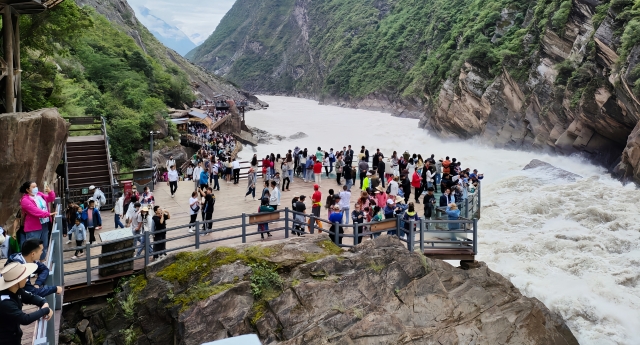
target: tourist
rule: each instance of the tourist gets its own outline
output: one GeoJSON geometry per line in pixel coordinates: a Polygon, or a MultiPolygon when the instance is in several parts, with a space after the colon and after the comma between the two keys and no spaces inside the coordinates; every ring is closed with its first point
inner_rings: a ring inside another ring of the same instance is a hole
{"type": "Polygon", "coordinates": [[[254,201],[255,199],[256,180],[256,176],[254,173],[254,169],[252,166],[249,170],[247,177],[248,184],[247,185],[247,191],[245,195],[245,201],[247,196],[251,194],[254,201]]]}
{"type": "MultiPolygon", "coordinates": [[[[329,158],[329,172],[332,172],[333,170],[333,166],[336,161],[336,156],[332,147],[330,150],[328,154],[329,158]]],[[[328,173],[327,176],[328,178],[328,173]]]]}
{"type": "Polygon", "coordinates": [[[413,223],[413,227],[410,222],[415,220],[416,222],[420,219],[415,210],[415,206],[413,202],[409,202],[407,210],[404,213],[402,218],[404,223],[404,227],[405,231],[408,236],[414,236],[415,230],[416,232],[417,223],[413,223]]]}
{"type": "Polygon", "coordinates": [[[313,179],[314,157],[308,154],[305,166],[305,175],[304,182],[311,182],[313,179]]]}
{"type": "Polygon", "coordinates": [[[376,171],[378,170],[373,170],[369,172],[371,172],[371,176],[369,178],[369,188],[371,188],[373,190],[377,189],[381,184],[381,180],[376,171]]]}
{"type": "Polygon", "coordinates": [[[289,187],[292,180],[293,180],[295,164],[291,153],[287,153],[286,157],[285,166],[286,170],[285,177],[283,180],[282,191],[290,191],[289,187]]]}
{"type": "Polygon", "coordinates": [[[238,161],[236,156],[233,160],[232,164],[233,174],[234,184],[239,184],[240,165],[239,161],[238,161]]]}
{"type": "Polygon", "coordinates": [[[326,198],[324,207],[328,211],[327,215],[327,219],[333,211],[333,207],[336,203],[335,193],[333,189],[329,189],[328,192],[327,198],[326,198]]]}
{"type": "Polygon", "coordinates": [[[5,264],[6,266],[12,263],[27,264],[33,264],[37,265],[37,269],[33,272],[37,278],[33,283],[29,279],[23,289],[28,292],[37,296],[44,297],[55,293],[60,295],[62,292],[62,287],[58,286],[49,286],[45,285],[50,272],[47,266],[39,261],[39,259],[44,248],[43,242],[37,238],[27,239],[22,245],[20,252],[10,255],[5,264]]]}
{"type": "Polygon", "coordinates": [[[205,167],[201,169],[200,174],[200,182],[199,189],[204,189],[208,187],[209,179],[209,173],[207,168],[205,167]]]}
{"type": "Polygon", "coordinates": [[[331,240],[335,242],[336,231],[338,234],[338,241],[336,244],[342,245],[344,230],[341,225],[343,221],[343,215],[339,206],[335,204],[330,210],[330,214],[328,219],[331,224],[330,231],[330,236],[331,240]]]}
{"type": "Polygon", "coordinates": [[[95,205],[95,200],[89,200],[89,204],[88,208],[84,209],[82,213],[82,220],[85,227],[89,232],[89,244],[93,244],[96,240],[95,235],[95,229],[101,229],[102,225],[101,215],[99,209],[95,205]]]}
{"type": "Polygon", "coordinates": [[[353,184],[353,170],[350,163],[345,163],[345,165],[343,169],[343,173],[345,181],[345,185],[349,191],[350,191],[353,184]]]}
{"type": "MultiPolygon", "coordinates": [[[[395,218],[395,213],[397,209],[393,196],[390,196],[390,199],[387,200],[385,208],[383,210],[385,220],[387,219],[391,219],[395,218]]],[[[397,235],[397,230],[393,230],[387,231],[387,235],[397,235]]]]}
{"type": "Polygon", "coordinates": [[[341,185],[341,177],[343,172],[344,162],[341,154],[338,154],[338,155],[335,162],[336,176],[336,181],[339,186],[341,185]]]}
{"type": "MultiPolygon", "coordinates": [[[[460,211],[455,203],[452,203],[448,204],[445,212],[447,213],[448,219],[449,220],[458,220],[460,217],[460,211]]],[[[448,226],[448,230],[450,231],[459,229],[459,224],[457,223],[449,223],[448,226]]],[[[450,239],[454,241],[458,239],[457,238],[455,231],[450,234],[450,239]]]]}
{"type": "Polygon", "coordinates": [[[193,164],[190,163],[187,167],[186,173],[187,177],[187,179],[192,180],[193,178],[193,174],[194,168],[193,164]]]}
{"type": "Polygon", "coordinates": [[[23,194],[20,203],[24,217],[23,221],[24,227],[25,239],[34,238],[40,239],[44,244],[44,248],[39,261],[44,261],[47,253],[48,245],[49,226],[51,225],[50,217],[55,216],[55,212],[50,212],[47,204],[55,201],[55,194],[46,184],[44,193],[39,191],[36,183],[32,181],[28,181],[21,186],[19,191],[23,194]]]}
{"type": "Polygon", "coordinates": [[[448,204],[455,203],[455,198],[452,194],[451,196],[451,190],[448,188],[446,188],[444,192],[440,197],[439,204],[440,207],[444,207],[448,205],[448,204]]]}
{"type": "Polygon", "coordinates": [[[343,218],[345,222],[345,224],[349,224],[350,207],[351,193],[346,185],[344,185],[341,192],[339,193],[340,201],[338,204],[341,208],[341,210],[343,213],[343,218]]]}
{"type": "Polygon", "coordinates": [[[386,165],[384,161],[384,157],[381,152],[379,155],[379,160],[377,166],[377,173],[380,178],[382,187],[385,188],[385,182],[387,181],[386,172],[386,165]]]}
{"type": "Polygon", "coordinates": [[[270,160],[269,167],[269,175],[272,179],[276,172],[275,168],[276,160],[276,158],[275,156],[272,152],[270,155],[269,162],[270,160]]]}
{"type": "MultiPolygon", "coordinates": [[[[373,207],[372,211],[372,215],[371,222],[380,222],[384,220],[384,214],[381,207],[377,205],[373,207]]],[[[376,232],[371,235],[371,238],[376,238],[380,236],[380,232],[376,232]]]]}
{"type": "Polygon", "coordinates": [[[413,158],[409,158],[407,162],[407,168],[406,166],[407,171],[407,175],[409,182],[412,182],[412,180],[414,173],[416,170],[416,166],[414,162],[413,158]]]}
{"type": "Polygon", "coordinates": [[[369,167],[368,163],[364,160],[364,154],[363,154],[360,159],[358,165],[358,169],[360,184],[360,189],[364,188],[363,187],[364,179],[366,178],[369,167]]]}
{"type": "Polygon", "coordinates": [[[410,183],[407,175],[403,173],[401,177],[400,186],[402,193],[403,198],[404,196],[404,202],[407,203],[411,193],[411,183],[410,183]]]}
{"type": "Polygon", "coordinates": [[[299,151],[297,158],[298,159],[297,170],[297,176],[302,178],[306,183],[306,156],[303,151],[299,151]]]}
{"type": "Polygon", "coordinates": [[[294,228],[293,232],[298,236],[303,236],[304,232],[304,224],[306,224],[305,213],[306,215],[306,206],[304,202],[307,196],[303,195],[300,195],[293,208],[293,210],[297,212],[294,217],[294,228]]]}
{"type": "Polygon", "coordinates": [[[270,195],[269,184],[270,186],[269,181],[264,181],[263,185],[263,189],[261,195],[260,200],[264,199],[266,196],[270,195]]]}
{"type": "Polygon", "coordinates": [[[193,171],[194,191],[197,191],[200,185],[201,174],[202,170],[202,163],[200,162],[198,162],[196,167],[195,167],[193,171]]]}
{"type": "Polygon", "coordinates": [[[141,205],[138,201],[138,200],[137,196],[133,195],[132,195],[130,199],[130,202],[127,210],[125,216],[126,227],[130,227],[138,212],[141,205]]]}
{"type": "Polygon", "coordinates": [[[189,228],[188,232],[192,233],[195,232],[191,229],[193,223],[194,225],[197,219],[198,212],[200,209],[200,201],[196,192],[192,192],[191,197],[189,200],[190,213],[190,217],[189,228]]]}
{"type": "Polygon", "coordinates": [[[171,170],[171,167],[175,167],[176,165],[176,161],[174,159],[173,155],[170,155],[169,161],[168,159],[165,166],[168,172],[169,171],[171,170]]]}
{"type": "Polygon", "coordinates": [[[211,165],[211,175],[210,179],[212,178],[214,184],[212,188],[214,190],[219,191],[220,189],[219,181],[221,168],[221,161],[219,160],[218,162],[211,165]]]}
{"type": "Polygon", "coordinates": [[[388,194],[394,198],[398,195],[399,189],[399,185],[398,180],[399,182],[399,178],[398,176],[394,176],[390,182],[387,188],[387,194],[388,194]]]}
{"type": "Polygon", "coordinates": [[[0,278],[0,333],[2,337],[1,343],[8,345],[20,345],[22,342],[22,334],[21,325],[29,325],[41,318],[48,321],[53,315],[53,311],[42,297],[31,294],[24,289],[31,274],[33,274],[39,267],[35,264],[25,264],[13,263],[4,267],[0,272],[2,278],[0,278]],[[23,303],[37,306],[39,309],[31,313],[27,313],[23,312],[23,303]]]}
{"type": "Polygon", "coordinates": [[[278,175],[277,181],[279,186],[280,186],[282,182],[281,180],[283,176],[283,167],[284,161],[279,153],[278,155],[277,153],[274,163],[274,175],[278,175]]]}
{"type": "Polygon", "coordinates": [[[136,239],[136,245],[138,249],[136,257],[140,257],[142,250],[146,250],[149,255],[152,252],[150,243],[146,243],[144,233],[150,231],[150,223],[149,225],[150,218],[148,217],[149,213],[149,209],[148,206],[143,206],[137,214],[134,222],[134,226],[132,226],[132,232],[134,236],[139,235],[136,239]]]}
{"type": "Polygon", "coordinates": [[[168,255],[165,253],[159,254],[159,252],[166,250],[166,242],[162,242],[166,239],[166,220],[170,219],[170,215],[169,211],[161,209],[158,205],[153,208],[155,214],[152,219],[154,225],[153,232],[153,237],[154,242],[153,246],[154,260],[155,260],[161,257],[163,258],[168,255]],[[155,243],[160,242],[162,243],[155,243]]]}
{"type": "MultiPolygon", "coordinates": [[[[419,198],[421,195],[422,178],[420,175],[421,171],[419,170],[414,170],[412,179],[411,180],[411,185],[414,189],[414,195],[415,203],[419,205],[419,198]]],[[[408,200],[408,196],[406,199],[408,200]]]]}
{"type": "Polygon", "coordinates": [[[330,177],[329,176],[329,169],[331,165],[329,156],[328,152],[324,152],[324,157],[322,161],[322,165],[325,171],[326,178],[330,177]]]}
{"type": "Polygon", "coordinates": [[[427,195],[426,193],[423,199],[424,211],[424,218],[427,219],[431,219],[435,205],[436,201],[434,194],[434,188],[432,187],[428,187],[427,190],[427,195]]]}
{"type": "Polygon", "coordinates": [[[361,178],[361,190],[366,191],[369,187],[370,189],[370,180],[372,175],[371,172],[367,171],[365,174],[365,177],[363,181],[361,178]]]}
{"type": "Polygon", "coordinates": [[[145,186],[143,190],[143,194],[141,196],[141,204],[145,205],[152,205],[154,202],[154,198],[153,194],[148,186],[145,186]]]}
{"type": "Polygon", "coordinates": [[[126,227],[122,224],[121,219],[122,215],[123,217],[124,201],[124,196],[121,192],[116,200],[114,208],[115,215],[114,216],[115,229],[118,229],[118,227],[122,228],[126,227]]]}
{"type": "MultiPolygon", "coordinates": [[[[200,196],[205,198],[204,204],[202,208],[203,221],[208,222],[205,224],[203,224],[203,230],[207,230],[211,231],[213,222],[211,221],[213,216],[215,201],[215,196],[211,187],[207,187],[206,190],[200,189],[200,196]]],[[[205,233],[206,236],[209,233],[205,233]]]]}
{"type": "MultiPolygon", "coordinates": [[[[227,160],[227,161],[225,164],[225,180],[227,183],[231,183],[231,179],[233,174],[233,164],[232,159],[230,156],[227,160]]],[[[235,181],[234,179],[234,183],[235,185],[235,181]]]]}
{"type": "Polygon", "coordinates": [[[384,189],[380,186],[379,186],[375,188],[374,195],[375,204],[378,205],[385,205],[387,200],[389,199],[389,198],[384,189]]]}
{"type": "Polygon", "coordinates": [[[106,198],[104,194],[101,190],[100,188],[96,188],[95,186],[91,185],[89,188],[89,192],[93,191],[93,195],[92,199],[95,200],[97,209],[100,209],[100,207],[106,204],[106,198]]]}
{"type": "Polygon", "coordinates": [[[372,161],[372,168],[373,170],[377,170],[378,169],[378,165],[380,161],[382,155],[380,151],[380,149],[376,149],[376,151],[373,156],[372,161]]]}
{"type": "Polygon", "coordinates": [[[313,165],[313,175],[315,184],[319,185],[321,184],[322,164],[322,159],[318,159],[314,157],[315,161],[313,165]]]}
{"type": "Polygon", "coordinates": [[[83,254],[83,249],[82,247],[86,238],[86,229],[80,218],[76,218],[74,226],[69,231],[69,239],[74,233],[76,236],[76,247],[78,247],[74,253],[71,259],[76,259],[83,254]]]}
{"type": "MultiPolygon", "coordinates": [[[[261,200],[261,204],[258,209],[259,214],[260,213],[266,213],[273,212],[276,210],[271,206],[269,205],[270,201],[268,198],[264,198],[262,199],[261,200]]],[[[261,236],[261,240],[264,240],[264,233],[266,233],[268,237],[272,237],[268,229],[268,222],[263,222],[265,223],[259,223],[258,226],[258,232],[259,232],[261,236]]]]}
{"type": "Polygon", "coordinates": [[[173,166],[170,166],[170,170],[168,172],[168,184],[170,188],[171,198],[174,198],[177,188],[178,184],[179,176],[177,171],[175,165],[171,165],[173,166]]]}
{"type": "MultiPolygon", "coordinates": [[[[316,218],[315,221],[318,226],[319,230],[319,233],[322,233],[322,222],[318,219],[320,216],[321,206],[322,194],[319,189],[321,187],[317,184],[315,184],[314,187],[314,192],[312,196],[312,215],[316,218]]],[[[312,227],[312,222],[310,218],[309,226],[312,227]]]]}
{"type": "MultiPolygon", "coordinates": [[[[362,209],[362,207],[360,203],[356,203],[354,207],[354,211],[351,214],[351,218],[353,222],[353,224],[363,224],[365,220],[365,215],[362,209]]],[[[362,234],[363,232],[363,226],[359,226],[358,229],[358,235],[362,234]]],[[[362,238],[363,237],[359,236],[357,242],[358,244],[362,242],[362,238]]]]}
{"type": "Polygon", "coordinates": [[[276,181],[272,181],[270,182],[271,188],[269,200],[269,205],[275,210],[277,210],[279,205],[280,205],[281,199],[281,194],[276,181]]]}
{"type": "MultiPolygon", "coordinates": [[[[78,205],[72,202],[70,204],[69,202],[67,209],[65,213],[65,217],[67,220],[67,232],[72,228],[75,223],[75,220],[81,218],[81,212],[78,205]]],[[[70,235],[67,241],[66,240],[66,244],[70,244],[72,239],[70,235]]],[[[66,233],[62,235],[66,237],[69,233],[66,233]]],[[[123,196],[120,197],[123,198],[123,196]]]]}

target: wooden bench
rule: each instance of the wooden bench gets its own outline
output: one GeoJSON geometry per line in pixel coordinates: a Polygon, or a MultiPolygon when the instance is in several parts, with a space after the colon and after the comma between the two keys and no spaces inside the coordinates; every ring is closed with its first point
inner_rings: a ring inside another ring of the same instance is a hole
{"type": "Polygon", "coordinates": [[[371,225],[370,233],[371,232],[379,232],[392,229],[396,229],[397,225],[397,221],[394,217],[394,219],[390,219],[379,222],[377,222],[371,225]]]}
{"type": "Polygon", "coordinates": [[[280,213],[278,212],[270,212],[272,213],[267,213],[249,216],[249,225],[252,225],[260,223],[265,223],[271,221],[275,221],[279,219],[280,219],[280,213]]]}

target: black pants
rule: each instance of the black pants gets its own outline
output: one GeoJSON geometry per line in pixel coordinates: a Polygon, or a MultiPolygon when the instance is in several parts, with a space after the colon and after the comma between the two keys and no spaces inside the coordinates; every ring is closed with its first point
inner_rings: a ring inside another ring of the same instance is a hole
{"type": "Polygon", "coordinates": [[[213,175],[214,184],[213,189],[214,190],[218,190],[219,192],[220,188],[219,181],[219,176],[217,175],[213,175]]]}
{"type": "Polygon", "coordinates": [[[326,176],[327,177],[329,177],[329,171],[330,167],[325,166],[324,168],[326,176]]]}
{"type": "Polygon", "coordinates": [[[90,237],[89,242],[92,243],[96,242],[95,233],[95,227],[90,227],[88,228],[90,235],[90,237]]]}
{"type": "MultiPolygon", "coordinates": [[[[210,221],[212,218],[212,213],[205,213],[205,217],[204,220],[206,221],[210,221]]],[[[212,229],[212,222],[209,222],[207,225],[207,229],[210,230],[212,229]]],[[[204,225],[203,228],[204,230],[204,225]]]]}
{"type": "Polygon", "coordinates": [[[338,185],[341,185],[340,181],[341,179],[342,173],[337,173],[336,171],[336,181],[338,185]]]}
{"type": "Polygon", "coordinates": [[[288,190],[290,185],[290,179],[289,177],[285,177],[283,180],[283,184],[282,188],[283,192],[284,190],[288,190]]]}
{"type": "MultiPolygon", "coordinates": [[[[76,246],[78,247],[82,247],[84,241],[80,241],[76,240],[75,243],[76,241],[76,246]]],[[[83,249],[79,249],[75,251],[74,256],[78,256],[78,254],[83,253],[83,249]]]]}
{"type": "Polygon", "coordinates": [[[275,209],[273,210],[277,210],[278,209],[278,205],[269,205],[273,208],[275,209]]]}
{"type": "MultiPolygon", "coordinates": [[[[197,218],[197,213],[190,215],[190,224],[192,224],[196,222],[197,218]]],[[[191,226],[188,227],[191,228],[191,226]]]]}
{"type": "Polygon", "coordinates": [[[239,177],[240,169],[233,169],[233,174],[234,184],[238,184],[239,182],[239,177]]]}
{"type": "Polygon", "coordinates": [[[419,198],[422,192],[422,187],[414,187],[415,189],[415,194],[414,198],[416,203],[420,203],[419,198]]]}
{"type": "Polygon", "coordinates": [[[169,182],[171,195],[174,195],[176,190],[177,190],[177,181],[171,181],[169,182]]]}
{"type": "MultiPolygon", "coordinates": [[[[155,233],[154,236],[153,253],[157,253],[166,249],[166,242],[159,243],[155,243],[155,241],[161,241],[166,239],[166,232],[161,232],[159,233],[155,233]]],[[[153,255],[154,259],[158,259],[159,255],[153,255]]]]}

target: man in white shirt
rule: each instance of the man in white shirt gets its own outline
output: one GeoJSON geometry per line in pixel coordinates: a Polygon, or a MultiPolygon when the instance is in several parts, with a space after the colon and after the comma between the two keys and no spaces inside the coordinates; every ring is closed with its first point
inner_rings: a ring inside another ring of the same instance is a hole
{"type": "Polygon", "coordinates": [[[170,187],[171,195],[172,198],[174,198],[178,183],[179,176],[177,171],[175,165],[172,165],[168,173],[168,178],[169,182],[168,183],[170,187]]]}
{"type": "Polygon", "coordinates": [[[280,205],[281,195],[280,191],[277,185],[276,181],[271,181],[270,183],[272,190],[270,194],[269,205],[275,209],[273,210],[277,210],[279,205],[280,205]]]}
{"type": "Polygon", "coordinates": [[[89,187],[89,191],[93,191],[94,193],[92,198],[95,202],[95,208],[99,210],[101,206],[105,204],[106,202],[106,198],[104,194],[101,190],[100,188],[96,188],[93,184],[89,187]]]}
{"type": "Polygon", "coordinates": [[[350,204],[351,194],[346,184],[343,187],[343,191],[339,193],[340,200],[338,206],[340,206],[341,210],[343,214],[343,219],[345,222],[345,224],[349,224],[350,212],[350,204]]]}
{"type": "Polygon", "coordinates": [[[167,171],[170,171],[171,166],[175,166],[176,164],[176,163],[173,156],[171,155],[169,159],[166,163],[166,167],[167,171]]]}
{"type": "Polygon", "coordinates": [[[234,184],[238,184],[239,182],[240,163],[238,161],[235,157],[232,163],[233,174],[234,184]]]}
{"type": "Polygon", "coordinates": [[[123,215],[124,199],[124,195],[122,194],[121,193],[115,204],[115,215],[114,219],[115,223],[115,230],[119,227],[123,228],[126,227],[122,224],[121,219],[121,217],[125,215],[123,215]]]}
{"type": "Polygon", "coordinates": [[[202,170],[202,163],[200,162],[199,161],[196,167],[193,172],[194,190],[195,191],[199,190],[198,189],[200,177],[202,170]]]}

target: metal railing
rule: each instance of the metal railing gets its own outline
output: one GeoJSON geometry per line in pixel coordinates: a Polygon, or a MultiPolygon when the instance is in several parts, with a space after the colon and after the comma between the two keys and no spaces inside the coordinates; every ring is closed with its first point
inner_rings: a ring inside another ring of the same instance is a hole
{"type": "MultiPolygon", "coordinates": [[[[55,204],[56,214],[51,233],[46,261],[49,269],[49,274],[46,280],[46,285],[51,286],[64,286],[64,272],[62,244],[63,238],[63,232],[61,199],[56,197],[55,204]]],[[[36,321],[32,344],[36,345],[48,345],[57,343],[56,332],[56,325],[59,323],[55,311],[52,316],[48,321],[41,318],[36,321]]],[[[44,297],[52,310],[61,310],[63,302],[63,295],[54,294],[44,297]]]]}
{"type": "Polygon", "coordinates": [[[101,117],[101,123],[102,121],[101,130],[105,140],[105,145],[107,157],[107,161],[109,166],[109,171],[110,183],[112,186],[117,184],[114,178],[113,168],[113,164],[110,152],[110,148],[109,137],[107,132],[107,128],[106,121],[104,117],[101,117]]]}
{"type": "Polygon", "coordinates": [[[367,237],[374,237],[383,232],[398,234],[403,241],[407,243],[407,248],[413,251],[418,243],[421,250],[432,250],[467,249],[470,253],[477,254],[477,219],[442,220],[422,219],[415,221],[406,222],[399,218],[377,222],[357,224],[334,224],[325,219],[308,214],[303,214],[286,208],[269,213],[246,214],[203,221],[172,227],[159,231],[146,231],[142,233],[135,233],[131,236],[115,240],[64,249],[64,253],[83,249],[85,257],[65,260],[64,265],[84,262],[84,268],[64,271],[65,275],[85,274],[87,286],[91,284],[93,271],[144,259],[144,267],[149,264],[153,255],[159,255],[186,249],[198,249],[207,244],[237,239],[244,243],[252,236],[266,235],[266,231],[258,231],[258,225],[275,226],[267,231],[271,233],[284,232],[284,238],[288,238],[293,234],[310,234],[323,231],[328,233],[336,244],[341,247],[353,247],[367,237]],[[95,254],[99,247],[128,240],[133,240],[134,245],[123,249],[95,254]],[[92,265],[92,260],[127,252],[131,253],[131,257],[104,264],[92,265]],[[134,251],[144,251],[144,256],[133,256],[134,251]],[[152,240],[157,234],[164,234],[164,239],[152,240]],[[178,243],[177,240],[190,239],[188,243],[178,243]],[[442,229],[437,225],[447,225],[450,229],[442,229]],[[193,232],[178,231],[194,228],[193,232]],[[165,248],[160,250],[160,244],[164,244],[165,248]],[[439,238],[443,233],[445,238],[439,238]],[[150,250],[153,245],[156,249],[150,250]]]}

